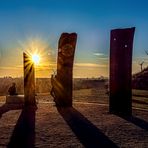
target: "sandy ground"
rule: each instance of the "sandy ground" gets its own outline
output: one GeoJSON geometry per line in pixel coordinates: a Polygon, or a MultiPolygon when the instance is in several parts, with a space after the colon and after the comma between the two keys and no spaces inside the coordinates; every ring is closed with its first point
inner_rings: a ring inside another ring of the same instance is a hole
{"type": "MultiPolygon", "coordinates": [[[[124,119],[115,115],[108,113],[108,101],[107,96],[104,96],[103,99],[98,99],[101,98],[95,95],[95,90],[82,90],[75,93],[74,98],[74,103],[73,108],[57,108],[52,101],[52,97],[46,94],[38,95],[37,99],[38,103],[37,108],[19,109],[22,106],[12,105],[4,105],[5,98],[1,97],[0,110],[3,114],[0,118],[0,148],[11,147],[18,148],[24,147],[31,148],[29,147],[44,148],[79,148],[88,147],[92,148],[99,147],[107,147],[148,148],[148,112],[142,108],[138,107],[139,108],[133,107],[133,117],[124,119]]],[[[104,95],[104,93],[101,94],[104,95]]]]}

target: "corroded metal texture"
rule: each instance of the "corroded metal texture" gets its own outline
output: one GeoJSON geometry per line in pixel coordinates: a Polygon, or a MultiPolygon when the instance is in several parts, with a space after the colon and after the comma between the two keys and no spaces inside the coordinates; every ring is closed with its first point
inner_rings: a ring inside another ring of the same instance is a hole
{"type": "Polygon", "coordinates": [[[120,115],[127,116],[132,114],[132,109],[131,88],[131,84],[132,64],[132,55],[133,41],[135,28],[128,28],[124,29],[119,29],[111,30],[110,50],[110,112],[113,113],[120,115]]]}
{"type": "Polygon", "coordinates": [[[25,105],[36,105],[35,96],[35,73],[34,64],[31,60],[29,56],[25,53],[23,53],[24,63],[24,95],[25,105]]]}
{"type": "Polygon", "coordinates": [[[69,33],[63,33],[60,38],[59,40],[58,47],[58,51],[57,68],[57,75],[51,77],[51,83],[53,87],[52,86],[51,94],[54,98],[54,100],[58,106],[72,106],[72,88],[73,70],[73,66],[75,49],[77,37],[77,34],[75,33],[67,34],[69,33]]]}

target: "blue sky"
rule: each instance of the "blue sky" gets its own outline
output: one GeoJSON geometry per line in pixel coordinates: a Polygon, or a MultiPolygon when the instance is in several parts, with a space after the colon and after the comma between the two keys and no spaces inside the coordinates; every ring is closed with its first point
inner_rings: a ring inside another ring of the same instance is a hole
{"type": "MultiPolygon", "coordinates": [[[[140,0],[142,1],[134,0],[73,0],[0,0],[0,76],[5,75],[5,73],[9,68],[10,72],[7,73],[11,76],[11,71],[10,69],[15,67],[15,71],[17,71],[21,64],[22,60],[22,50],[24,48],[24,44],[28,44],[30,37],[32,41],[37,39],[47,45],[45,49],[48,52],[52,52],[51,56],[55,57],[59,37],[62,32],[76,32],[78,35],[78,37],[75,60],[76,65],[74,71],[76,77],[82,76],[87,77],[92,76],[103,75],[108,76],[108,61],[110,34],[110,30],[115,28],[136,27],[134,42],[133,59],[133,72],[137,71],[141,68],[138,64],[141,60],[145,59],[145,66],[148,65],[146,56],[144,50],[148,49],[148,40],[147,42],[148,34],[148,10],[147,8],[148,4],[148,0],[140,0]],[[79,71],[83,68],[84,71],[88,71],[86,75],[80,75],[79,71]]],[[[57,59],[53,57],[53,61],[50,61],[51,63],[57,59]]],[[[15,76],[17,72],[14,72],[12,75],[15,76]]]]}

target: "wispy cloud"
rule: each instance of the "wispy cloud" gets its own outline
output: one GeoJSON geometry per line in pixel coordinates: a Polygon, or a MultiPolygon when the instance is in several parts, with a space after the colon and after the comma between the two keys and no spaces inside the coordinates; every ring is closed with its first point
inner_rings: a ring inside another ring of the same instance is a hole
{"type": "Polygon", "coordinates": [[[99,53],[95,52],[97,53],[93,53],[93,55],[98,56],[104,56],[104,54],[103,53],[99,53]]]}
{"type": "Polygon", "coordinates": [[[106,64],[102,64],[90,63],[75,63],[74,66],[79,67],[107,67],[107,65],[106,64]]]}
{"type": "Polygon", "coordinates": [[[109,59],[108,55],[107,55],[103,53],[96,52],[92,54],[98,58],[98,59],[103,60],[107,60],[105,61],[109,60],[109,59]]]}
{"type": "Polygon", "coordinates": [[[17,70],[21,68],[17,66],[16,67],[12,66],[2,66],[4,67],[0,66],[0,70],[17,70]]]}

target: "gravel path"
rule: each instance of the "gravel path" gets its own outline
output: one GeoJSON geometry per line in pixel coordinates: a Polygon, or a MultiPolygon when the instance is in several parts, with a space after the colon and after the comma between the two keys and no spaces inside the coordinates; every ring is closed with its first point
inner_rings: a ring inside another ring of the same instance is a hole
{"type": "MultiPolygon", "coordinates": [[[[148,112],[135,109],[133,112],[133,118],[127,119],[122,118],[108,113],[108,105],[103,105],[90,103],[80,102],[75,102],[73,108],[69,108],[65,109],[59,108],[57,109],[52,102],[43,102],[38,104],[38,109],[32,108],[24,110],[10,110],[3,114],[0,118],[0,148],[5,148],[9,144],[10,147],[15,146],[15,148],[20,147],[24,147],[55,148],[68,148],[99,147],[106,147],[109,143],[110,147],[114,147],[141,148],[148,148],[148,112]]],[[[10,109],[13,107],[10,105],[10,109]]]]}

